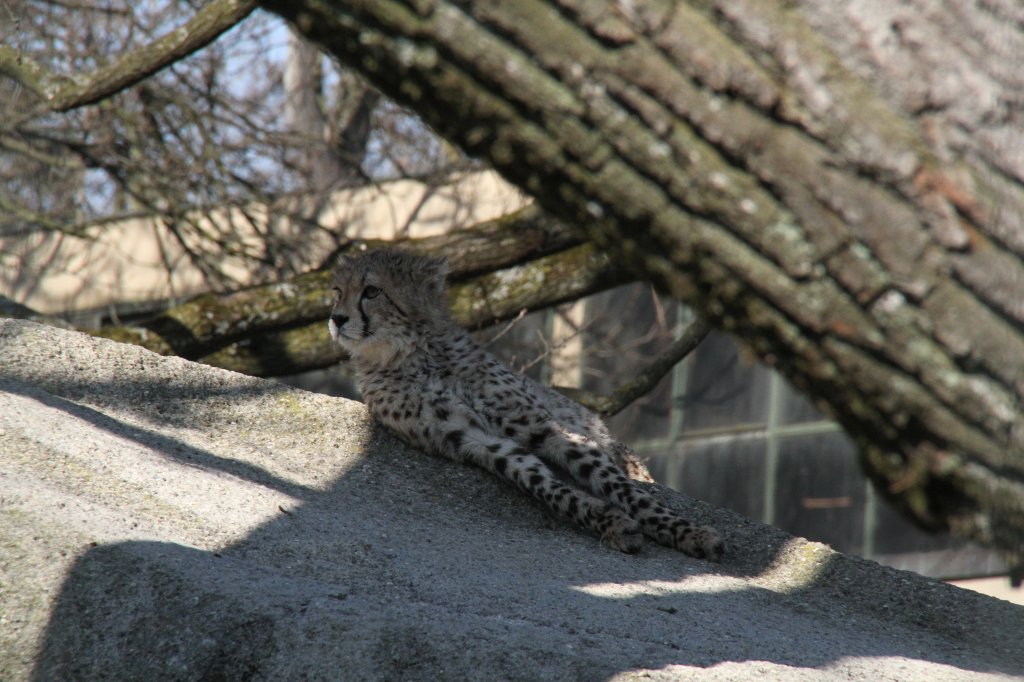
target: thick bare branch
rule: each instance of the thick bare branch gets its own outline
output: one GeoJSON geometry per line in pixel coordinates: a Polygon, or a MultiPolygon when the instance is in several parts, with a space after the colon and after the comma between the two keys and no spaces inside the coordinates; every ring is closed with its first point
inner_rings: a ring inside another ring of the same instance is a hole
{"type": "MultiPolygon", "coordinates": [[[[480,329],[515,316],[524,308],[535,310],[567,302],[630,281],[629,274],[591,244],[583,244],[507,268],[452,283],[449,289],[449,304],[456,322],[465,328],[480,329]]],[[[326,331],[327,308],[314,322],[297,328],[272,331],[250,338],[199,359],[208,364],[258,376],[278,376],[328,366],[343,358],[338,348],[332,346],[326,331]]]]}
{"type": "MultiPolygon", "coordinates": [[[[450,234],[401,242],[403,248],[424,254],[449,256],[452,282],[452,305],[456,318],[463,324],[478,326],[509,317],[523,308],[543,307],[567,300],[601,285],[594,278],[606,278],[610,286],[624,277],[590,246],[571,247],[579,242],[568,229],[531,206],[514,214],[450,234]],[[560,252],[549,260],[537,257],[560,252]]],[[[338,356],[323,343],[317,343],[313,353],[297,353],[296,349],[309,347],[311,337],[302,329],[309,324],[319,329],[329,313],[331,278],[329,267],[282,282],[223,295],[205,294],[170,309],[141,326],[102,328],[97,335],[139,345],[160,353],[195,359],[210,357],[208,362],[255,374],[267,374],[272,363],[275,375],[334,363],[338,356]],[[263,358],[259,348],[273,348],[272,359],[263,358]],[[238,346],[218,353],[222,348],[239,342],[238,346]],[[262,341],[252,340],[256,335],[268,335],[262,341]]],[[[385,243],[366,241],[350,244],[348,250],[371,248],[385,243]]]]}

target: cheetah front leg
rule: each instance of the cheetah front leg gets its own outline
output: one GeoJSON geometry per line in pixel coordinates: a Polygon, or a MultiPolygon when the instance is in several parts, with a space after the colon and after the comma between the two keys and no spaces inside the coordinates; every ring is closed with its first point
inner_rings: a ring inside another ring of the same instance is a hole
{"type": "Polygon", "coordinates": [[[590,495],[558,479],[552,470],[537,457],[525,450],[512,440],[496,437],[473,427],[445,429],[440,438],[442,454],[460,461],[469,461],[505,479],[539,500],[554,512],[598,534],[603,544],[618,550],[629,553],[639,550],[643,543],[643,535],[637,522],[620,508],[590,495]]]}

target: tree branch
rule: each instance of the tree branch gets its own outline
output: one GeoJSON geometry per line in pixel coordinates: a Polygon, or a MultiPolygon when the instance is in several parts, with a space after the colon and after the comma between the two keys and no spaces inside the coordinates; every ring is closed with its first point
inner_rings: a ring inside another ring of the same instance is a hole
{"type": "Polygon", "coordinates": [[[620,385],[609,394],[600,394],[569,387],[554,387],[560,392],[605,418],[613,416],[617,414],[639,398],[650,393],[667,373],[695,349],[711,330],[710,326],[700,318],[695,318],[669,347],[646,367],[633,379],[620,385]]]}
{"type": "MultiPolygon", "coordinates": [[[[574,300],[633,280],[628,273],[591,244],[583,244],[513,266],[450,284],[448,302],[455,321],[465,328],[480,329],[515,316],[523,309],[537,310],[574,300]]],[[[325,299],[327,304],[313,322],[296,328],[272,330],[252,337],[200,358],[202,362],[234,371],[260,376],[278,376],[329,366],[344,358],[340,349],[330,343],[325,324],[330,299],[325,299]]],[[[329,277],[323,283],[329,288],[329,277]]]]}
{"type": "MultiPolygon", "coordinates": [[[[331,347],[322,329],[331,305],[331,274],[328,267],[283,282],[254,287],[225,295],[205,294],[174,307],[138,326],[100,328],[95,335],[138,345],[163,354],[173,354],[256,375],[281,375],[334,364],[341,356],[331,347]]],[[[590,245],[581,245],[569,229],[532,206],[513,214],[449,234],[397,243],[403,248],[426,255],[448,255],[452,282],[450,303],[456,320],[467,327],[483,326],[515,315],[521,309],[554,305],[625,280],[626,275],[590,245]]],[[[360,250],[394,243],[365,241],[348,245],[347,250],[360,250]]]]}
{"type": "Polygon", "coordinates": [[[89,74],[72,77],[54,74],[30,59],[20,50],[0,44],[0,72],[16,80],[37,95],[54,111],[63,112],[100,101],[151,76],[171,64],[203,48],[250,14],[258,6],[254,0],[216,0],[203,5],[189,21],[148,44],[120,56],[117,60],[89,74]]]}

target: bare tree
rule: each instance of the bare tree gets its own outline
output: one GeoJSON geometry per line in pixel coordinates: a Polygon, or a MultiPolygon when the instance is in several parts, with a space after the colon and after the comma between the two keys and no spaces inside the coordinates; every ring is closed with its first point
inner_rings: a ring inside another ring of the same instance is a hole
{"type": "Polygon", "coordinates": [[[355,72],[324,56],[316,47],[287,32],[278,18],[254,11],[255,2],[215,0],[196,10],[191,2],[168,0],[142,5],[125,1],[99,4],[28,0],[0,6],[0,90],[6,95],[0,104],[0,236],[25,233],[49,234],[37,247],[43,253],[62,234],[91,238],[124,218],[155,217],[165,225],[168,239],[185,252],[213,290],[233,289],[240,284],[225,265],[225,255],[244,262],[255,279],[288,276],[308,267],[302,255],[302,233],[321,229],[312,218],[337,188],[398,176],[402,168],[366,160],[396,145],[406,157],[423,160],[415,172],[437,171],[447,161],[434,153],[437,142],[421,127],[418,151],[407,137],[388,132],[408,115],[396,106],[381,107],[382,97],[355,72]],[[206,214],[233,206],[239,209],[212,230],[206,214]],[[249,219],[252,206],[270,214],[268,221],[249,219]],[[230,30],[231,40],[215,40],[230,30]]]}

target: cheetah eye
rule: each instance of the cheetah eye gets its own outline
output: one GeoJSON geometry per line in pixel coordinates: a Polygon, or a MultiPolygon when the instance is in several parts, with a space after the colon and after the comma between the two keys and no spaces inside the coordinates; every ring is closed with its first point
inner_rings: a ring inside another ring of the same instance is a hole
{"type": "Polygon", "coordinates": [[[370,285],[365,288],[361,296],[366,299],[372,299],[378,296],[382,292],[381,288],[374,286],[370,285]]]}

